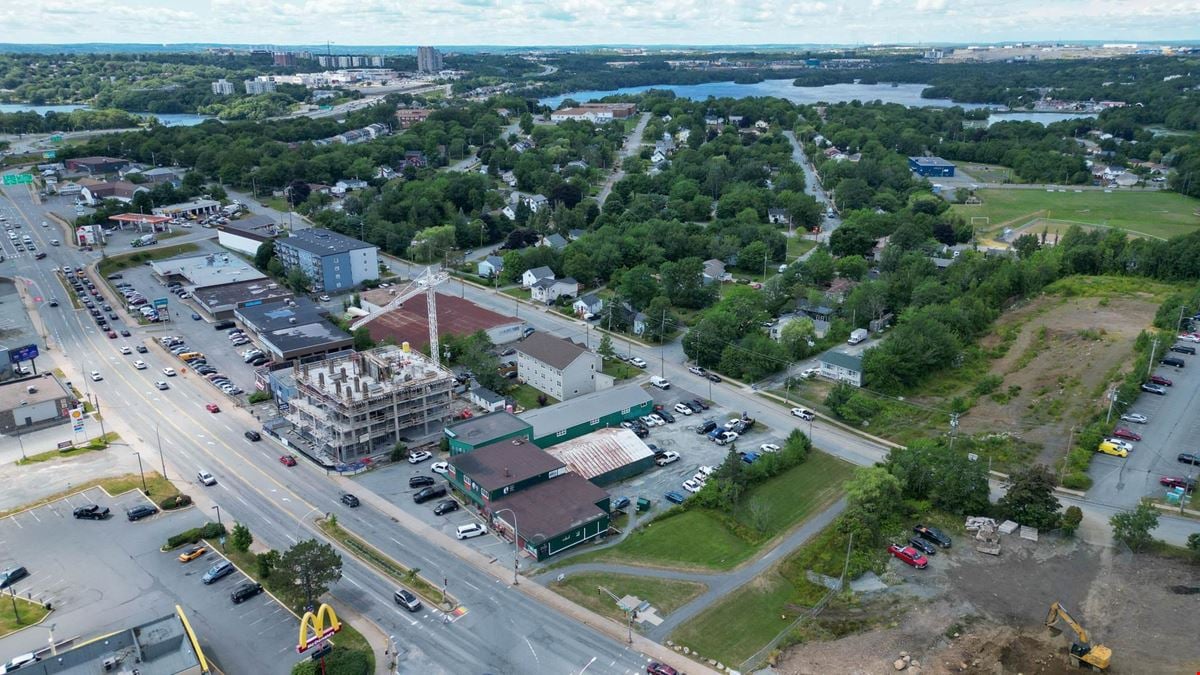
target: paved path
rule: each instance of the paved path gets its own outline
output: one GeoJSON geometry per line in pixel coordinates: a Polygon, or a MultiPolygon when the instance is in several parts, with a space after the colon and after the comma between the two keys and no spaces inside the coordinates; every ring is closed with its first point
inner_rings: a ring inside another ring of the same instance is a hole
{"type": "Polygon", "coordinates": [[[623,160],[636,154],[640,149],[642,142],[642,137],[650,116],[650,112],[644,112],[634,130],[627,135],[623,146],[618,156],[614,170],[605,182],[598,194],[597,200],[602,207],[616,183],[624,177],[623,160]]]}
{"type": "Polygon", "coordinates": [[[709,588],[706,592],[664,618],[662,623],[645,631],[647,637],[661,643],[680,625],[701,613],[746,583],[752,580],[799,548],[834,520],[845,509],[846,501],[842,498],[806,521],[779,540],[775,545],[752,561],[726,572],[688,571],[604,563],[586,563],[550,570],[534,577],[535,581],[545,584],[562,575],[584,572],[599,572],[706,583],[709,588]]]}

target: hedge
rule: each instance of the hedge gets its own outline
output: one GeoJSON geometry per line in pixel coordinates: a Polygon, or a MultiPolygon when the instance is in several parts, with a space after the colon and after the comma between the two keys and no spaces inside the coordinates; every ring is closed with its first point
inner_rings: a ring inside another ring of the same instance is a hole
{"type": "Polygon", "coordinates": [[[226,535],[226,528],[221,524],[211,522],[199,528],[193,528],[170,537],[167,541],[166,548],[172,549],[185,544],[193,544],[197,543],[202,539],[210,539],[220,537],[226,535]]]}
{"type": "Polygon", "coordinates": [[[165,510],[173,510],[187,506],[192,503],[192,499],[187,494],[179,494],[165,497],[158,502],[159,507],[165,510]]]}
{"type": "MultiPolygon", "coordinates": [[[[358,650],[348,650],[335,647],[325,658],[325,675],[370,675],[370,660],[367,654],[358,650]]],[[[299,662],[292,670],[292,675],[319,675],[322,671],[319,663],[311,660],[299,662]]]]}

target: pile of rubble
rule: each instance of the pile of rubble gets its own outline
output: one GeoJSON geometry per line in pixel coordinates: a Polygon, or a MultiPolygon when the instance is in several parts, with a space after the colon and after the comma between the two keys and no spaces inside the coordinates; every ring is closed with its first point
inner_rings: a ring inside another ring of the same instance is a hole
{"type": "Polygon", "coordinates": [[[906,651],[902,651],[897,659],[893,662],[893,666],[896,671],[904,671],[916,675],[922,672],[921,665],[919,661],[915,659],[906,651]]]}

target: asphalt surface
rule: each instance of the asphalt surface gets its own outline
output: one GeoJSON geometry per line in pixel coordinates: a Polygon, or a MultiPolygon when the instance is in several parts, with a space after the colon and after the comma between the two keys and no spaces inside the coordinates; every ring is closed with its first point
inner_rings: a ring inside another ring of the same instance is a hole
{"type": "MultiPolygon", "coordinates": [[[[207,586],[199,578],[221,558],[212,552],[185,564],[176,559],[182,549],[164,553],[159,550],[169,536],[207,522],[207,514],[193,508],[129,522],[125,510],[148,501],[136,493],[110,498],[98,487],[56,502],[0,519],[0,569],[17,564],[25,566],[31,575],[15,584],[18,595],[49,604],[55,609],[43,628],[52,624],[56,642],[74,638],[87,639],[161,617],[183,605],[207,655],[227,673],[288,673],[296,659],[293,644],[299,620],[266,593],[234,606],[228,593],[246,578],[238,571],[207,586]],[[111,508],[112,516],[103,521],[73,519],[72,509],[90,502],[111,508]]],[[[42,628],[18,632],[0,640],[0,659],[40,649],[48,645],[49,633],[42,628]]]]}
{"type": "MultiPolygon", "coordinates": [[[[311,517],[323,512],[337,512],[341,521],[402,563],[422,570],[430,578],[447,577],[451,590],[467,611],[453,622],[442,623],[439,614],[431,613],[428,621],[408,614],[391,601],[396,585],[349,556],[344,556],[344,577],[331,592],[333,598],[376,624],[399,645],[401,672],[459,673],[464,672],[524,673],[532,666],[550,672],[629,673],[642,671],[647,657],[608,636],[540,603],[455,556],[440,539],[431,541],[397,525],[392,518],[371,508],[347,509],[339,503],[341,488],[321,471],[306,462],[290,469],[277,462],[282,449],[268,442],[251,443],[242,434],[257,424],[247,412],[230,407],[215,415],[203,409],[214,393],[189,374],[172,378],[171,390],[160,392],[152,384],[162,373],[126,367],[117,347],[123,341],[106,339],[84,315],[67,304],[53,309],[43,304],[51,290],[63,298],[64,289],[52,271],[54,266],[87,264],[100,256],[56,246],[47,260],[18,259],[0,263],[0,274],[18,276],[34,298],[54,347],[39,360],[39,367],[58,366],[100,400],[107,425],[142,453],[148,469],[158,466],[159,442],[169,478],[183,478],[202,511],[219,505],[225,521],[245,522],[258,541],[282,550],[301,538],[318,536],[311,517]],[[215,473],[219,484],[205,489],[196,484],[195,475],[201,468],[215,473]],[[91,383],[82,376],[96,364],[104,364],[104,381],[91,383]]],[[[45,220],[47,206],[34,203],[27,189],[6,190],[4,205],[16,208],[29,223],[45,220]]],[[[131,327],[134,341],[150,339],[150,328],[131,327]]],[[[57,207],[69,216],[74,207],[63,201],[57,207]]],[[[151,353],[156,368],[163,355],[151,353]]]]}

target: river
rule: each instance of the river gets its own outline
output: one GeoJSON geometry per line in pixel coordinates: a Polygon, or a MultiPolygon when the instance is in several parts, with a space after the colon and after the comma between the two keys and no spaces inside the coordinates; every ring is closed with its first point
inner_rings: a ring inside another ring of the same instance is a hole
{"type": "MultiPolygon", "coordinates": [[[[678,96],[694,100],[702,100],[711,97],[743,98],[761,96],[779,97],[798,104],[831,103],[853,101],[880,101],[914,107],[961,107],[968,110],[990,107],[986,104],[970,103],[958,103],[948,99],[926,99],[919,95],[929,84],[856,84],[848,83],[820,86],[796,87],[791,79],[774,79],[751,84],[740,84],[733,82],[719,82],[689,85],[653,85],[628,87],[607,91],[592,90],[574,92],[540,99],[539,103],[555,108],[568,98],[581,102],[593,101],[608,96],[640,93],[650,89],[670,90],[678,96]]],[[[988,124],[1004,121],[1033,121],[1045,124],[1065,120],[1092,116],[1084,114],[1060,113],[992,112],[988,124]]]]}
{"type": "MultiPolygon", "coordinates": [[[[88,109],[90,106],[79,104],[55,105],[33,105],[21,103],[0,103],[0,113],[33,112],[43,116],[49,112],[66,113],[81,109],[88,109]]],[[[134,114],[144,117],[156,117],[163,126],[195,126],[213,117],[194,114],[167,114],[138,112],[134,114]]]]}

